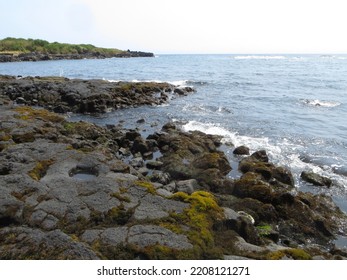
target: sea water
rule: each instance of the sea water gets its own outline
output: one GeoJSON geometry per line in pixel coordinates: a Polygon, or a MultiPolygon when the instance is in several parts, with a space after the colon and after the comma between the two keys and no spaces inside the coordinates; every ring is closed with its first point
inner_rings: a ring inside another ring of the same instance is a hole
{"type": "MultiPolygon", "coordinates": [[[[70,78],[90,79],[95,78],[113,81],[164,81],[180,86],[190,86],[195,88],[197,92],[188,96],[171,100],[169,105],[126,109],[108,113],[100,117],[72,115],[71,120],[84,119],[101,125],[122,123],[126,127],[138,127],[144,136],[160,129],[162,125],[169,121],[178,121],[185,131],[198,130],[208,133],[222,135],[224,143],[231,143],[235,146],[244,145],[248,146],[252,152],[262,149],[266,150],[272,162],[290,168],[294,175],[298,190],[330,194],[340,207],[347,213],[347,55],[243,55],[224,54],[222,55],[160,55],[153,58],[135,58],[127,59],[119,58],[99,60],[70,60],[35,62],[0,63],[0,74],[31,76],[64,76],[70,78]],[[333,179],[335,185],[330,188],[315,187],[302,181],[300,175],[302,171],[313,171],[333,179]],[[135,121],[144,118],[146,123],[140,124],[135,121]]],[[[230,145],[222,147],[231,162],[235,161],[230,145]]],[[[238,173],[234,171],[229,175],[236,177],[238,173]]]]}

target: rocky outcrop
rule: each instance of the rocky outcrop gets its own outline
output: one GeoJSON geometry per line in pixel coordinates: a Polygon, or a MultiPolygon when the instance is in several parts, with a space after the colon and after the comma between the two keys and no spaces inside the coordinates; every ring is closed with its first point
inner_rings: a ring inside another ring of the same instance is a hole
{"type": "Polygon", "coordinates": [[[1,120],[0,125],[0,259],[199,259],[240,258],[263,259],[309,259],[318,256],[325,259],[344,258],[346,252],[334,248],[331,243],[337,233],[342,231],[347,218],[327,196],[296,192],[290,171],[270,163],[265,151],[259,151],[241,160],[239,168],[244,174],[238,179],[227,178],[231,168],[226,156],[217,148],[222,144],[220,137],[197,132],[185,133],[171,123],[164,126],[162,130],[144,139],[138,131],[124,129],[114,126],[101,127],[85,122],[69,122],[62,116],[45,110],[22,106],[10,107],[8,98],[0,95],[1,120]],[[152,158],[155,151],[159,157],[152,158]]]}
{"type": "Polygon", "coordinates": [[[59,60],[68,60],[91,59],[97,59],[114,58],[112,57],[119,58],[146,57],[154,57],[154,54],[150,52],[134,51],[126,51],[115,54],[110,53],[110,54],[98,52],[86,52],[78,54],[79,53],[68,54],[70,53],[64,54],[38,53],[34,52],[30,53],[26,53],[16,54],[8,53],[0,54],[0,62],[12,62],[31,61],[35,62],[36,61],[59,60]]]}
{"type": "Polygon", "coordinates": [[[221,137],[211,135],[207,135],[197,131],[190,133],[185,133],[176,128],[175,124],[167,124],[164,128],[163,133],[148,136],[157,142],[160,152],[164,155],[159,159],[163,163],[161,170],[170,174],[171,178],[177,180],[182,180],[195,179],[203,189],[211,191],[216,191],[228,185],[228,180],[224,177],[231,171],[231,167],[225,155],[217,149],[221,144],[221,137]]]}
{"type": "Polygon", "coordinates": [[[40,106],[59,113],[73,112],[78,113],[104,113],[110,110],[132,107],[136,107],[142,105],[159,105],[168,102],[171,98],[188,94],[194,92],[194,89],[190,87],[179,88],[180,93],[175,92],[178,88],[171,84],[165,83],[143,82],[110,82],[102,80],[88,80],[70,79],[58,77],[30,77],[20,78],[12,76],[0,76],[0,94],[6,95],[12,100],[20,104],[40,106]]]}

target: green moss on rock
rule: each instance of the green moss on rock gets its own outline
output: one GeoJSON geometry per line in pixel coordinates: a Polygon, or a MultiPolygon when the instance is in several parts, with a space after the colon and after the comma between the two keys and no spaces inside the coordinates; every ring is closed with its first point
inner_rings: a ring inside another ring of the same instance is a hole
{"type": "Polygon", "coordinates": [[[43,119],[45,121],[49,121],[55,123],[60,123],[64,121],[64,117],[63,117],[59,115],[48,111],[44,109],[35,109],[31,107],[26,106],[22,106],[14,109],[15,113],[16,112],[20,114],[16,117],[23,120],[43,119]]]}
{"type": "Polygon", "coordinates": [[[39,161],[31,171],[29,171],[28,175],[33,179],[37,181],[38,181],[43,177],[44,177],[50,165],[51,165],[55,162],[52,160],[42,160],[44,161],[39,161]]]}
{"type": "Polygon", "coordinates": [[[217,250],[219,253],[217,254],[214,241],[213,226],[215,220],[221,219],[223,216],[223,211],[219,206],[211,193],[204,191],[198,191],[189,195],[182,192],[175,193],[171,198],[174,199],[189,203],[190,207],[181,214],[170,215],[175,218],[177,223],[186,225],[189,229],[186,233],[186,235],[200,255],[205,254],[205,257],[209,256],[214,258],[220,255],[221,251],[217,250]]]}
{"type": "Polygon", "coordinates": [[[157,193],[155,188],[153,184],[151,182],[145,181],[135,181],[135,185],[146,189],[148,193],[153,194],[153,195],[157,193]]]}
{"type": "Polygon", "coordinates": [[[285,257],[294,259],[295,260],[308,260],[312,259],[311,255],[306,252],[305,250],[296,248],[297,249],[290,249],[280,250],[273,252],[269,253],[266,257],[266,259],[273,260],[279,260],[285,258],[285,257]]]}

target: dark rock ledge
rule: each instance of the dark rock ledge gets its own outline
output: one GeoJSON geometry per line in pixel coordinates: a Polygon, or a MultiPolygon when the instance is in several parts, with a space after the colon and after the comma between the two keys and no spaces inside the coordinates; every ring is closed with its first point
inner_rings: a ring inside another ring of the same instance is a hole
{"type": "Polygon", "coordinates": [[[74,53],[76,54],[60,54],[38,53],[36,52],[16,54],[10,53],[4,53],[0,54],[0,62],[15,62],[30,61],[34,62],[37,61],[60,60],[69,60],[90,59],[94,59],[117,58],[121,58],[144,57],[154,57],[154,54],[150,52],[134,51],[126,51],[116,54],[111,54],[96,52],[88,52],[80,54],[74,53]]]}
{"type": "Polygon", "coordinates": [[[346,217],[327,196],[296,192],[290,171],[269,162],[265,151],[259,151],[241,159],[239,167],[244,176],[237,180],[231,180],[226,177],[231,168],[225,156],[218,148],[221,144],[220,137],[197,132],[187,133],[181,131],[173,124],[164,125],[163,130],[144,139],[137,131],[111,126],[105,128],[84,122],[70,123],[60,115],[44,110],[24,106],[12,108],[8,96],[0,96],[0,223],[0,259],[233,259],[343,259],[347,257],[347,252],[334,247],[331,242],[338,233],[345,231],[346,217]],[[151,159],[154,152],[162,154],[155,160],[151,159]]]}
{"type": "Polygon", "coordinates": [[[190,87],[178,87],[168,83],[140,82],[110,82],[103,80],[91,80],[71,79],[60,77],[26,77],[0,76],[0,94],[8,96],[12,100],[20,104],[35,106],[40,106],[58,113],[74,112],[75,113],[104,113],[110,110],[123,108],[136,107],[142,105],[159,105],[168,102],[171,98],[179,96],[184,96],[195,91],[190,87]]]}

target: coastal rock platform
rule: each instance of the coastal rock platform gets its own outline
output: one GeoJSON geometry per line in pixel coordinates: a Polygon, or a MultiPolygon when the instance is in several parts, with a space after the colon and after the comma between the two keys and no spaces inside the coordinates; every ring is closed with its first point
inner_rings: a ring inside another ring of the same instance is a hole
{"type": "Polygon", "coordinates": [[[184,96],[195,91],[190,87],[178,87],[168,83],[142,82],[111,82],[103,80],[91,80],[71,79],[60,77],[26,77],[4,76],[0,76],[0,93],[7,96],[12,100],[20,104],[35,106],[40,106],[58,113],[74,112],[75,113],[104,113],[111,110],[133,107],[137,107],[141,105],[160,105],[166,103],[171,99],[178,96],[184,96]]]}
{"type": "MultiPolygon", "coordinates": [[[[333,239],[346,229],[346,217],[328,196],[297,192],[290,171],[270,163],[265,151],[256,151],[240,158],[239,170],[244,174],[238,179],[227,178],[231,167],[223,152],[218,149],[222,145],[220,137],[199,132],[184,133],[175,123],[166,124],[161,130],[144,139],[138,131],[115,127],[102,127],[86,122],[70,122],[62,115],[38,108],[13,104],[7,92],[1,91],[0,100],[0,259],[232,259],[346,259],[347,251],[333,246],[333,239]],[[153,158],[154,151],[161,155],[157,158],[153,158]]],[[[75,81],[61,79],[58,83],[60,87],[75,81]]],[[[78,86],[82,84],[91,86],[94,82],[77,82],[78,86]]],[[[14,84],[12,89],[19,90],[20,85],[14,84]]],[[[52,96],[58,96],[53,87],[52,96]]],[[[99,82],[107,88],[107,82],[99,82]]]]}

